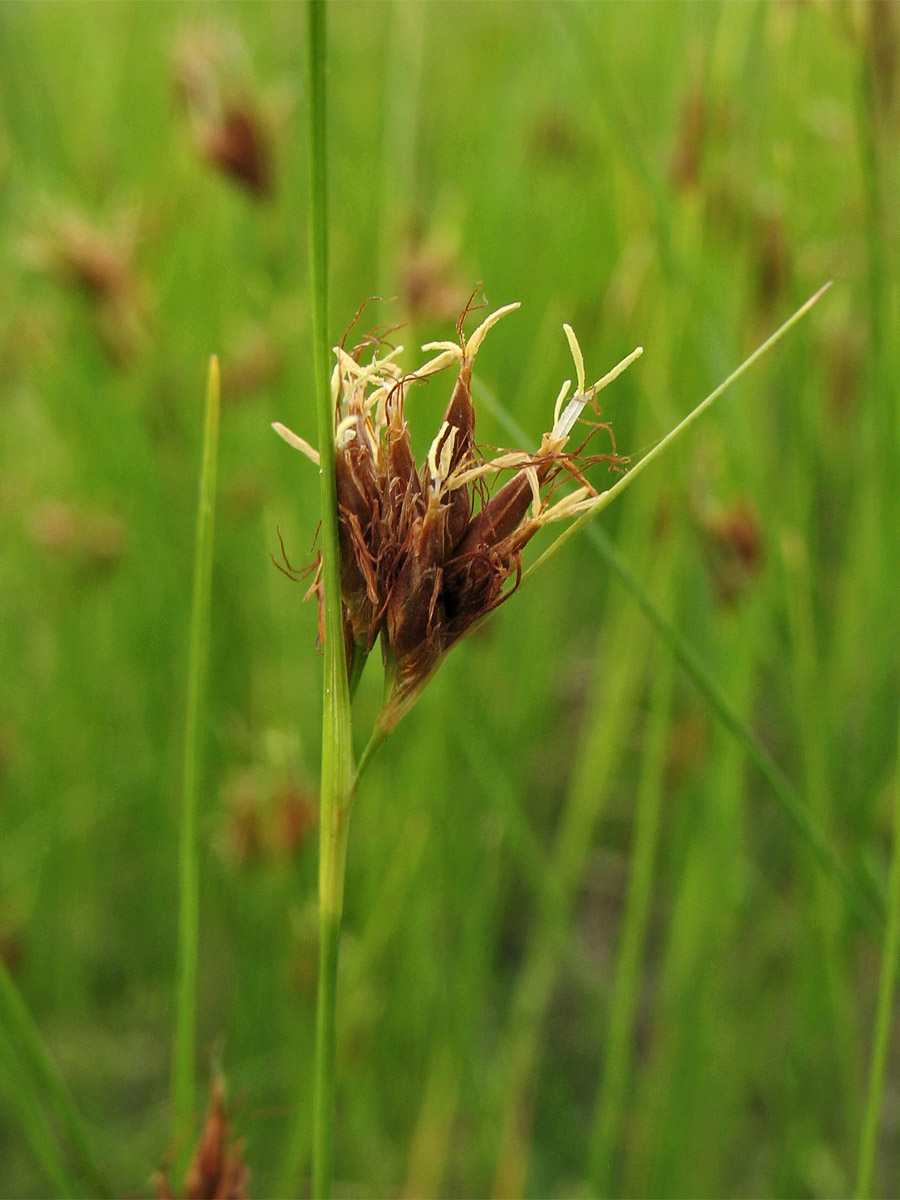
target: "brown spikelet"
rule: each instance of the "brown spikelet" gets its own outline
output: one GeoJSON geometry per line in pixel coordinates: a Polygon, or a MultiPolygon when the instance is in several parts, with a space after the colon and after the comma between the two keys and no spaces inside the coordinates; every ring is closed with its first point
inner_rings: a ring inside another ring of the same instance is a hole
{"type": "MultiPolygon", "coordinates": [[[[224,1089],[220,1081],[214,1081],[210,1088],[210,1097],[204,1126],[199,1136],[186,1172],[180,1196],[185,1200],[248,1200],[249,1169],[244,1160],[244,1142],[233,1139],[225,1111],[224,1089]]],[[[175,1194],[164,1172],[156,1179],[158,1200],[174,1200],[175,1194]]]]}

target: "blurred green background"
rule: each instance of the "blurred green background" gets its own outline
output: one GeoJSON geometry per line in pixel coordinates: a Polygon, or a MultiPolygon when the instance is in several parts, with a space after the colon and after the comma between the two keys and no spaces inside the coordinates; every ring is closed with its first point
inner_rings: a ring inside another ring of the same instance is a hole
{"type": "MultiPolygon", "coordinates": [[[[177,841],[191,576],[205,367],[219,353],[224,382],[204,788],[199,1078],[221,1066],[257,1196],[308,1189],[316,947],[316,792],[320,730],[315,606],[272,565],[280,530],[293,565],[309,562],[318,506],[315,470],[271,433],[276,419],[315,442],[306,257],[305,9],[298,4],[2,4],[0,22],[0,949],[78,1101],[116,1193],[145,1194],[169,1156],[168,1067],[173,1011],[177,841]]],[[[876,894],[885,888],[897,767],[900,422],[897,343],[898,7],[863,3],[418,3],[330,5],[331,337],[336,342],[365,298],[380,295],[362,325],[400,321],[411,367],[422,340],[452,337],[456,316],[480,280],[491,306],[521,300],[478,355],[479,380],[501,406],[479,409],[479,441],[514,445],[503,412],[537,443],[571,363],[560,323],[572,323],[594,379],[640,342],[646,353],[603,397],[621,454],[643,453],[827,278],[836,285],[802,325],[599,521],[603,532],[796,788],[838,856],[876,894]]],[[[853,1189],[881,955],[747,756],[590,540],[580,536],[451,658],[372,766],[353,820],[340,980],[337,1187],[345,1195],[840,1195],[853,1189]]],[[[22,1131],[19,1079],[0,1076],[0,1192],[52,1194],[22,1131]]],[[[876,1179],[895,1195],[900,1165],[900,1061],[891,1057],[876,1179]]],[[[410,418],[420,450],[433,438],[451,382],[417,391],[410,418]]],[[[377,712],[380,682],[371,664],[354,708],[361,741],[377,712]]]]}

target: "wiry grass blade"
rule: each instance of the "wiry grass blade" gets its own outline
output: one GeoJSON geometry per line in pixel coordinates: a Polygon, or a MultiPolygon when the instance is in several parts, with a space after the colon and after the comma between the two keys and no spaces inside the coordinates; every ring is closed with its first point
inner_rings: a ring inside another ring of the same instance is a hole
{"type": "Polygon", "coordinates": [[[209,362],[196,534],[185,731],[185,749],[179,847],[179,906],[175,1017],[172,1072],[172,1143],[187,1150],[189,1126],[194,1115],[196,1039],[196,1001],[199,934],[199,872],[197,846],[197,808],[202,756],[201,720],[204,708],[209,654],[211,586],[220,399],[219,362],[214,355],[209,362]]]}

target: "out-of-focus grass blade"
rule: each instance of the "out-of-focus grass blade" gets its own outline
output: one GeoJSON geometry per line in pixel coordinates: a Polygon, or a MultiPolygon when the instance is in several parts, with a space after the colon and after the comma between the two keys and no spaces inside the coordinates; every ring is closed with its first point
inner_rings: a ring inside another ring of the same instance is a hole
{"type": "Polygon", "coordinates": [[[23,1065],[2,1033],[0,1031],[0,1071],[13,1107],[13,1115],[39,1163],[59,1195],[67,1197],[77,1197],[81,1191],[77,1179],[62,1153],[50,1120],[32,1089],[31,1082],[23,1065]]]}
{"type": "Polygon", "coordinates": [[[58,1068],[4,962],[0,956],[0,1022],[9,1045],[9,1053],[2,1056],[18,1068],[21,1064],[23,1078],[7,1077],[10,1099],[16,1106],[21,1120],[39,1142],[34,1146],[46,1166],[55,1161],[66,1173],[67,1188],[74,1194],[82,1194],[84,1189],[74,1181],[48,1138],[49,1130],[46,1122],[37,1123],[35,1105],[29,1093],[32,1082],[23,1076],[28,1072],[43,1092],[46,1104],[60,1130],[70,1146],[81,1175],[94,1195],[105,1197],[111,1195],[94,1156],[83,1120],[61,1075],[58,1068]]]}
{"type": "Polygon", "coordinates": [[[861,1137],[856,1190],[857,1200],[861,1200],[871,1194],[872,1180],[878,1131],[881,1117],[898,966],[900,958],[900,729],[898,729],[898,764],[894,783],[893,840],[890,875],[887,930],[881,970],[874,1043],[872,1051],[868,1093],[861,1137]]]}

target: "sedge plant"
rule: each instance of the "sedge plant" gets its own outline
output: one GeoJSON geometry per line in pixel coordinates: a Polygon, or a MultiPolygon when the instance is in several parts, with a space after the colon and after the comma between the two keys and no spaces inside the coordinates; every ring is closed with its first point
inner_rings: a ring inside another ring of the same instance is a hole
{"type": "Polygon", "coordinates": [[[571,326],[563,326],[574,363],[575,387],[567,379],[558,392],[549,428],[536,451],[508,450],[488,458],[475,440],[476,413],[472,398],[473,362],[489,330],[519,306],[510,303],[489,314],[468,337],[463,329],[469,306],[459,319],[456,339],[424,345],[427,360],[412,373],[398,365],[402,347],[385,347],[370,335],[354,348],[336,345],[332,369],[328,332],[328,237],[326,105],[326,25],[324,0],[309,0],[308,15],[309,250],[318,449],[276,422],[275,431],[318,466],[321,502],[321,550],[312,593],[319,597],[324,661],[319,870],[319,968],[314,1089],[313,1195],[330,1197],[334,1179],[335,1021],[338,964],[349,822],[360,781],[375,752],[417,700],[449,651],[621,493],[814,305],[826,288],[817,292],[645,456],[624,471],[608,427],[597,420],[584,424],[585,409],[598,413],[596,396],[642,353],[640,346],[589,387],[581,348],[571,326]],[[406,421],[406,402],[416,386],[452,369],[457,374],[441,424],[422,465],[415,462],[406,421]],[[376,644],[380,649],[384,672],[384,704],[357,765],[353,756],[351,695],[376,644]],[[522,552],[540,529],[561,522],[568,526],[526,571],[522,552]],[[602,461],[620,473],[612,487],[599,491],[585,472],[602,461]],[[601,430],[611,436],[608,448],[592,453],[591,437],[601,430]]]}

